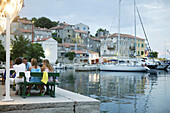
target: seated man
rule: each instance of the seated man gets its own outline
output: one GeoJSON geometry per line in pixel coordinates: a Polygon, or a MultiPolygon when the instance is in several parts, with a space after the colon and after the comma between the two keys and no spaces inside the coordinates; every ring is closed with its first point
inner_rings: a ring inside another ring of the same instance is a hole
{"type": "Polygon", "coordinates": [[[29,71],[30,66],[31,68],[31,63],[27,61],[27,58],[23,58],[23,62],[26,66],[26,70],[29,71]]]}

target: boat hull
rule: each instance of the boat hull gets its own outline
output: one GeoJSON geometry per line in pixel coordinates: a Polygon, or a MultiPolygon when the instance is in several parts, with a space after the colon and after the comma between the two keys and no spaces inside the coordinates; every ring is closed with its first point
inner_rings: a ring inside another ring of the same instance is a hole
{"type": "Polygon", "coordinates": [[[100,70],[103,71],[108,71],[123,72],[146,72],[150,70],[148,67],[139,66],[135,66],[123,65],[100,65],[100,70]]]}
{"type": "Polygon", "coordinates": [[[157,66],[159,65],[148,65],[146,66],[150,69],[157,69],[157,66]]]}
{"type": "Polygon", "coordinates": [[[158,65],[157,69],[160,70],[166,70],[167,69],[169,65],[158,65]]]}

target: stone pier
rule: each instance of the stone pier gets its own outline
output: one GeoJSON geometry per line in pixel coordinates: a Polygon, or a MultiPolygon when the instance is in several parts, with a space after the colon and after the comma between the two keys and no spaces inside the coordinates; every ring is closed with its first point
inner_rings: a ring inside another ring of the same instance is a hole
{"type": "Polygon", "coordinates": [[[72,92],[56,87],[56,96],[55,98],[51,97],[48,95],[40,96],[36,96],[36,95],[25,98],[25,99],[20,96],[16,95],[15,96],[15,92],[11,90],[11,98],[15,100],[12,102],[2,102],[2,98],[3,100],[4,96],[2,96],[5,90],[5,86],[4,85],[0,85],[0,112],[9,113],[48,113],[46,112],[53,113],[99,113],[100,111],[100,101],[99,101],[95,99],[78,94],[72,92]]]}

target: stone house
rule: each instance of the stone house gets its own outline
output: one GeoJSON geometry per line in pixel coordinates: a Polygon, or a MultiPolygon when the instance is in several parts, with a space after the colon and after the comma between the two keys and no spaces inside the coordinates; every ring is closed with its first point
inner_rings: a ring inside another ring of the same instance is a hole
{"type": "Polygon", "coordinates": [[[33,37],[33,23],[31,21],[24,19],[17,19],[19,20],[14,20],[16,21],[12,22],[11,27],[11,31],[12,33],[16,33],[23,36],[23,37],[31,39],[29,40],[32,41],[33,37]]]}
{"type": "Polygon", "coordinates": [[[62,43],[73,43],[77,42],[78,44],[82,44],[83,42],[83,40],[82,39],[86,37],[88,35],[89,31],[88,32],[89,28],[88,26],[81,23],[80,24],[72,25],[68,24],[64,22],[59,24],[55,27],[53,27],[49,29],[53,32],[51,33],[57,33],[57,36],[55,37],[59,37],[62,38],[62,43]]]}
{"type": "Polygon", "coordinates": [[[83,39],[83,43],[84,41],[83,45],[86,45],[86,48],[89,50],[94,51],[100,53],[100,38],[88,37],[87,37],[83,39]]]}
{"type": "Polygon", "coordinates": [[[58,46],[58,58],[60,58],[64,57],[66,53],[72,50],[81,50],[85,48],[85,46],[80,44],[66,43],[59,43],[58,46]]]}
{"type": "Polygon", "coordinates": [[[48,38],[48,37],[52,37],[52,33],[49,29],[45,28],[35,27],[34,27],[33,31],[34,29],[34,35],[33,33],[34,37],[34,41],[37,41],[37,39],[48,38]]]}
{"type": "Polygon", "coordinates": [[[50,28],[50,29],[52,32],[53,33],[57,33],[57,36],[55,37],[59,37],[62,38],[62,43],[71,43],[71,42],[73,38],[73,26],[68,24],[64,22],[65,23],[61,23],[59,24],[55,27],[50,28]]]}
{"type": "MultiPolygon", "coordinates": [[[[118,54],[119,53],[119,57],[122,58],[129,58],[129,57],[133,58],[135,55],[135,37],[133,35],[125,34],[120,34],[119,45],[117,41],[118,41],[118,33],[114,33],[116,34],[109,35],[108,37],[101,37],[101,44],[100,51],[101,57],[110,57],[110,58],[115,56],[116,58],[118,54]],[[119,50],[119,52],[117,51],[119,50]],[[119,49],[118,48],[119,46],[119,49]]],[[[145,40],[141,38],[137,37],[136,38],[137,42],[136,40],[137,45],[139,45],[139,47],[136,47],[136,51],[138,52],[139,50],[139,54],[137,54],[137,58],[143,57],[145,55],[144,50],[145,52],[145,40]]]]}
{"type": "Polygon", "coordinates": [[[90,33],[89,28],[90,27],[82,23],[80,23],[75,25],[74,24],[74,29],[86,32],[88,35],[90,33]]]}

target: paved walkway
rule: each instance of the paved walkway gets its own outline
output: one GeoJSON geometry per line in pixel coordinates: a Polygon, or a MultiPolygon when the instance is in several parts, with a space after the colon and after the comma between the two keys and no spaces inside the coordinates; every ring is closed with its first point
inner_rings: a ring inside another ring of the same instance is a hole
{"type": "Polygon", "coordinates": [[[56,98],[50,97],[49,95],[41,96],[31,96],[24,99],[21,96],[15,95],[15,92],[11,90],[10,95],[11,93],[11,98],[15,100],[12,102],[2,102],[2,99],[4,99],[4,96],[2,96],[5,91],[5,87],[4,85],[0,85],[0,112],[6,112],[15,113],[19,112],[26,113],[32,113],[36,112],[46,113],[44,112],[58,113],[62,112],[67,113],[75,113],[73,112],[80,113],[99,113],[100,111],[100,101],[99,101],[95,99],[78,94],[56,87],[56,98]]]}

